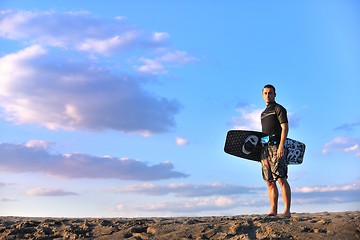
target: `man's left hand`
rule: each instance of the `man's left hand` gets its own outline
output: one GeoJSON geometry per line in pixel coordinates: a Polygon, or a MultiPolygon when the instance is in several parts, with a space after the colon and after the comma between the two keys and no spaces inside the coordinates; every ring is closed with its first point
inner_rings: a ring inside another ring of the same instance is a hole
{"type": "Polygon", "coordinates": [[[277,154],[278,159],[280,159],[284,157],[284,147],[285,146],[281,145],[278,147],[277,154]]]}

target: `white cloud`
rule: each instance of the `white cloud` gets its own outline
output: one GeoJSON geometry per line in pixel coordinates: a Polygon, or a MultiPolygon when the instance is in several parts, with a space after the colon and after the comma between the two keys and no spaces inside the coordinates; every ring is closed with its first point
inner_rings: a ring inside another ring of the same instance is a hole
{"type": "Polygon", "coordinates": [[[85,11],[60,13],[53,11],[37,11],[5,10],[0,12],[0,37],[31,45],[17,52],[3,56],[0,60],[0,74],[2,78],[2,83],[0,87],[0,108],[4,109],[6,119],[19,124],[37,124],[50,129],[64,129],[69,130],[86,129],[95,130],[112,129],[127,132],[138,132],[147,136],[155,133],[167,131],[174,126],[174,116],[181,108],[177,101],[155,96],[143,90],[140,84],[144,82],[137,72],[155,75],[168,73],[170,67],[185,64],[196,60],[186,52],[170,48],[168,42],[169,34],[165,32],[158,32],[148,33],[127,22],[124,17],[106,18],[97,17],[85,11]]]}
{"type": "Polygon", "coordinates": [[[54,11],[24,11],[9,10],[0,12],[0,36],[6,38],[44,45],[47,46],[60,47],[94,53],[106,54],[115,53],[134,46],[140,46],[143,41],[151,41],[157,44],[159,41],[152,40],[151,37],[141,36],[141,31],[125,21],[124,18],[105,19],[97,17],[86,12],[74,12],[58,13],[54,11]],[[144,40],[147,38],[150,40],[144,40]]]}
{"type": "Polygon", "coordinates": [[[263,110],[255,108],[255,106],[253,105],[242,105],[236,109],[236,112],[238,112],[240,116],[234,117],[230,120],[231,126],[232,124],[233,129],[248,130],[257,131],[261,131],[261,124],[260,117],[261,113],[263,110]]]}
{"type": "Polygon", "coordinates": [[[140,61],[144,64],[136,68],[136,70],[142,73],[154,75],[162,74],[166,74],[167,73],[166,66],[171,66],[179,64],[184,64],[192,62],[197,60],[195,58],[190,56],[184,51],[175,51],[171,52],[167,52],[164,54],[156,58],[151,59],[142,57],[140,61]]]}
{"type": "Polygon", "coordinates": [[[167,52],[163,55],[158,58],[157,60],[161,62],[168,63],[187,63],[192,62],[196,60],[194,57],[189,56],[187,52],[183,51],[175,51],[171,52],[167,52]]]}
{"type": "Polygon", "coordinates": [[[328,186],[324,186],[306,187],[298,187],[294,189],[294,192],[303,193],[323,192],[328,192],[343,191],[356,190],[360,190],[360,185],[356,183],[351,183],[353,184],[342,185],[328,186]]]}
{"type": "Polygon", "coordinates": [[[149,203],[138,205],[124,204],[122,203],[117,205],[114,209],[115,211],[124,213],[126,212],[130,213],[139,212],[150,212],[153,216],[157,211],[159,216],[170,213],[171,215],[176,214],[182,215],[185,213],[197,213],[202,215],[201,212],[207,212],[208,215],[210,210],[218,212],[233,209],[240,207],[255,207],[264,206],[268,200],[264,198],[243,198],[224,196],[218,196],[216,197],[205,197],[193,198],[185,200],[183,199],[176,201],[158,201],[153,203],[149,203]]]}
{"type": "MultiPolygon", "coordinates": [[[[149,183],[114,188],[109,191],[121,193],[132,193],[148,195],[160,196],[173,193],[176,200],[149,202],[141,205],[120,203],[114,210],[124,213],[145,212],[163,215],[168,213],[173,214],[196,213],[200,214],[204,211],[220,211],[229,210],[241,207],[252,208],[267,206],[268,200],[265,187],[254,188],[223,184],[222,183],[202,184],[176,183],[165,185],[161,185],[149,183]]],[[[360,189],[359,180],[348,184],[327,186],[315,186],[293,187],[292,192],[292,201],[296,204],[322,204],[341,203],[356,202],[360,201],[360,189]]]]}
{"type": "MultiPolygon", "coordinates": [[[[148,33],[140,29],[133,24],[129,23],[123,16],[110,19],[98,17],[84,11],[59,13],[54,11],[36,11],[6,10],[0,12],[0,35],[1,37],[33,44],[39,44],[45,46],[57,47],[95,54],[113,55],[118,53],[130,50],[140,50],[140,54],[148,56],[161,49],[163,56],[154,60],[159,63],[164,61],[167,62],[186,63],[194,60],[194,58],[189,56],[185,51],[173,50],[168,49],[168,40],[170,36],[168,32],[156,32],[148,33]]],[[[146,58],[141,57],[141,61],[146,58]]]]}
{"type": "Polygon", "coordinates": [[[344,152],[355,152],[356,150],[356,153],[359,149],[359,144],[355,143],[357,144],[354,144],[354,145],[347,148],[344,148],[344,152]]]}
{"type": "MultiPolygon", "coordinates": [[[[234,110],[239,114],[239,116],[233,117],[230,121],[230,123],[234,129],[244,130],[261,131],[261,114],[264,109],[259,109],[255,107],[257,106],[250,104],[242,104],[234,110]]],[[[301,118],[297,115],[293,113],[289,112],[288,113],[288,119],[290,128],[295,128],[299,126],[299,123],[301,118]]]]}
{"type": "Polygon", "coordinates": [[[355,181],[348,184],[325,186],[298,187],[292,189],[292,191],[294,202],[301,204],[310,204],[319,203],[323,204],[332,203],[337,203],[360,202],[360,186],[359,181],[355,181]]]}
{"type": "Polygon", "coordinates": [[[231,185],[219,183],[216,182],[211,184],[201,184],[179,183],[174,183],[167,185],[161,185],[150,183],[129,186],[123,187],[117,187],[110,190],[111,191],[121,193],[130,193],[150,195],[160,195],[175,194],[175,196],[184,197],[199,197],[219,195],[231,195],[248,194],[253,193],[264,190],[264,188],[248,187],[235,185],[231,185]]]}
{"type": "Polygon", "coordinates": [[[103,54],[109,54],[114,52],[118,49],[125,48],[130,45],[130,43],[134,41],[137,37],[138,33],[134,31],[135,32],[128,32],[124,34],[121,36],[117,36],[111,37],[107,39],[88,39],[84,40],[84,42],[79,44],[77,47],[78,50],[103,54]]]}
{"type": "Polygon", "coordinates": [[[29,148],[44,149],[48,149],[49,147],[52,143],[48,141],[42,140],[31,140],[26,143],[25,142],[25,146],[29,148]]]}
{"type": "Polygon", "coordinates": [[[168,73],[167,72],[163,64],[159,61],[153,59],[141,58],[140,61],[144,63],[136,69],[138,72],[155,75],[168,73]]]}
{"type": "Polygon", "coordinates": [[[169,162],[164,162],[150,166],[143,162],[127,158],[117,158],[108,156],[101,157],[78,153],[68,154],[58,154],[52,155],[44,149],[38,148],[28,147],[24,145],[3,143],[0,146],[0,154],[1,158],[0,165],[0,171],[19,173],[32,172],[42,173],[65,178],[119,179],[126,180],[138,180],[147,181],[174,178],[187,177],[188,175],[173,170],[173,165],[169,162]]]}
{"type": "Polygon", "coordinates": [[[76,193],[72,192],[65,191],[61,189],[43,188],[35,188],[28,190],[26,193],[26,195],[33,196],[62,196],[77,195],[76,193]]]}
{"type": "Polygon", "coordinates": [[[142,89],[137,78],[125,75],[113,75],[109,70],[80,59],[75,61],[53,54],[37,44],[16,53],[0,57],[0,73],[2,80],[0,87],[0,107],[4,109],[6,119],[19,124],[36,124],[51,129],[62,129],[71,130],[82,129],[97,130],[110,129],[127,132],[154,133],[167,131],[174,126],[174,116],[181,108],[177,101],[154,96],[142,89]]]}
{"type": "Polygon", "coordinates": [[[175,140],[176,140],[176,144],[180,146],[186,145],[190,143],[189,142],[187,139],[180,137],[176,137],[175,140]]]}
{"type": "Polygon", "coordinates": [[[328,142],[324,144],[324,147],[322,151],[323,154],[328,154],[332,152],[339,152],[354,153],[356,157],[360,157],[360,141],[356,139],[344,137],[341,137],[337,136],[339,137],[335,137],[328,142]]]}
{"type": "MultiPolygon", "coordinates": [[[[231,209],[237,206],[237,202],[234,198],[230,197],[226,197],[220,196],[221,197],[216,197],[196,198],[191,200],[185,201],[176,201],[172,202],[168,201],[164,201],[160,202],[143,204],[143,205],[136,206],[130,207],[135,210],[146,211],[154,212],[152,211],[169,212],[179,212],[177,213],[186,212],[200,212],[202,211],[231,209]]],[[[123,209],[124,207],[122,204],[121,206],[123,209]]]]}
{"type": "Polygon", "coordinates": [[[165,32],[154,32],[152,36],[152,39],[157,42],[159,42],[167,40],[169,38],[169,34],[165,32]]]}

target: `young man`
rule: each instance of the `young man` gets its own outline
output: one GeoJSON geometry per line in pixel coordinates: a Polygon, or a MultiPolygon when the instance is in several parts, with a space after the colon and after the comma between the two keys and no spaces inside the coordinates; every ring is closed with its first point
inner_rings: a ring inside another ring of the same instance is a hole
{"type": "Polygon", "coordinates": [[[276,182],[279,182],[281,188],[284,205],[283,217],[290,217],[291,193],[290,185],[287,180],[287,174],[288,170],[286,161],[284,144],[288,134],[288,122],[286,109],[275,101],[276,94],[275,87],[269,84],[270,85],[265,85],[262,91],[262,96],[266,104],[266,109],[261,114],[262,132],[269,136],[269,142],[263,144],[261,161],[263,178],[267,183],[269,199],[270,199],[270,209],[269,216],[276,216],[278,208],[278,190],[276,182]]]}

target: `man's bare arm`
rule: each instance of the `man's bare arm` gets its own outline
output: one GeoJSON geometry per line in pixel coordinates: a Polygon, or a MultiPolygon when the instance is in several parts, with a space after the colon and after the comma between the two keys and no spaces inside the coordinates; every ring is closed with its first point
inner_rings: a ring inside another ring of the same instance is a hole
{"type": "Polygon", "coordinates": [[[278,158],[282,158],[284,155],[284,145],[287,138],[288,132],[289,130],[288,123],[282,123],[281,126],[282,130],[281,133],[281,137],[279,147],[277,152],[277,156],[278,158]]]}

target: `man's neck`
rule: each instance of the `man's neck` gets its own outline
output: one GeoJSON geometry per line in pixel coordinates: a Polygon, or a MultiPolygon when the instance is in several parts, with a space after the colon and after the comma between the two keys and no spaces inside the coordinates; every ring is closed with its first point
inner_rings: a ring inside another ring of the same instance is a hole
{"type": "Polygon", "coordinates": [[[271,105],[277,102],[274,101],[266,103],[266,107],[267,106],[271,105]]]}

